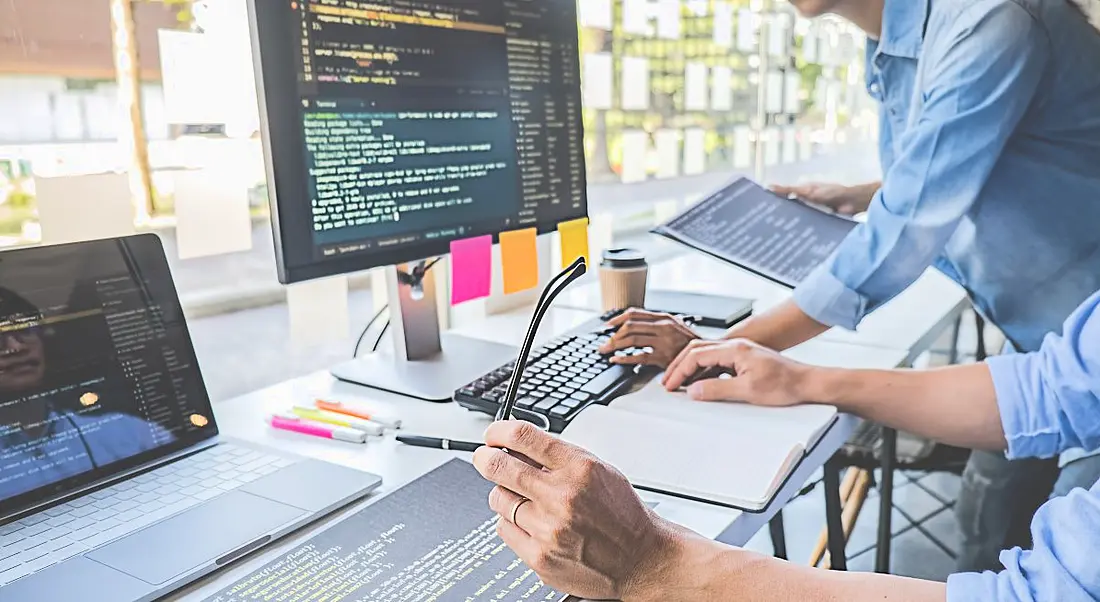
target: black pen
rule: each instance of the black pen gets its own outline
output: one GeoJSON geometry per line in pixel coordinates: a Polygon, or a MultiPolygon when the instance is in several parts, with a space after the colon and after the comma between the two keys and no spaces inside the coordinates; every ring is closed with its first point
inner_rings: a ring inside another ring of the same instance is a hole
{"type": "Polygon", "coordinates": [[[465,452],[474,452],[484,444],[470,442],[428,437],[405,435],[397,435],[396,440],[401,443],[412,446],[426,448],[465,452]]]}

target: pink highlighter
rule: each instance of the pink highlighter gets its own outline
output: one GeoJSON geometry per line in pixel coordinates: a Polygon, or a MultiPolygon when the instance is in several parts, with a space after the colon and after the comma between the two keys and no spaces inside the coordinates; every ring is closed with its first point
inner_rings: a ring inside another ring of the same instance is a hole
{"type": "Polygon", "coordinates": [[[268,421],[273,428],[323,438],[362,444],[367,442],[367,434],[363,431],[342,427],[329,427],[304,420],[296,416],[278,414],[270,417],[268,421]]]}

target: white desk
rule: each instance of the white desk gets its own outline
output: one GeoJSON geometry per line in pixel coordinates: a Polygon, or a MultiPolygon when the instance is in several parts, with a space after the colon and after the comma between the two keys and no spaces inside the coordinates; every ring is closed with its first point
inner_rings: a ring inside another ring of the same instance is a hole
{"type": "MultiPolygon", "coordinates": [[[[317,398],[363,403],[381,412],[402,418],[404,432],[477,441],[491,421],[489,417],[468,411],[454,404],[431,404],[339,382],[323,371],[221,403],[214,408],[221,429],[226,435],[372,472],[383,476],[384,486],[365,503],[370,503],[456,456],[469,458],[469,454],[409,447],[395,443],[393,433],[362,446],[331,441],[270,429],[263,420],[268,415],[317,398]]],[[[735,545],[743,545],[760,529],[799,491],[805,482],[850,436],[856,420],[844,416],[789,480],[771,507],[762,514],[747,514],[725,508],[648,493],[642,497],[658,503],[657,511],[663,516],[707,536],[735,545]]],[[[800,361],[822,365],[879,368],[895,367],[904,363],[907,351],[865,347],[835,341],[817,340],[792,349],[789,354],[800,361]]],[[[321,523],[225,570],[167,599],[194,601],[201,600],[265,564],[277,551],[291,548],[326,523],[321,523]]],[[[488,318],[481,324],[468,325],[459,331],[507,343],[515,343],[525,332],[528,318],[526,310],[488,318]]],[[[549,339],[591,318],[595,312],[556,308],[548,313],[539,338],[549,339]]]]}

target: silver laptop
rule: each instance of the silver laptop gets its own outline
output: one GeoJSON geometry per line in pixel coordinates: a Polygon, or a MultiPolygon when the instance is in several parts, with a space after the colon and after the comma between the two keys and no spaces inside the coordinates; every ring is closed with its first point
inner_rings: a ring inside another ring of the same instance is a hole
{"type": "Polygon", "coordinates": [[[381,484],[378,476],[220,438],[161,242],[155,235],[0,252],[0,600],[7,602],[123,602],[153,600],[367,494],[381,484]]]}

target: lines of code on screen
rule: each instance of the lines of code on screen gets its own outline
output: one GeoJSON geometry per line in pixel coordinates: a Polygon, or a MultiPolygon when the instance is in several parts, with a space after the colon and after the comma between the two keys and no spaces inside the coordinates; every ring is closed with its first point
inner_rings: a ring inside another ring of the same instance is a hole
{"type": "Polygon", "coordinates": [[[573,0],[304,0],[294,3],[301,40],[300,85],[312,237],[319,257],[494,232],[538,223],[552,224],[584,215],[584,172],[575,9],[573,0]]]}
{"type": "Polygon", "coordinates": [[[326,530],[252,574],[209,598],[206,602],[255,602],[275,600],[325,600],[331,602],[408,602],[419,601],[454,602],[485,601],[508,602],[557,602],[565,597],[544,585],[503,543],[495,533],[495,516],[486,503],[490,487],[467,462],[453,460],[326,530]]]}

